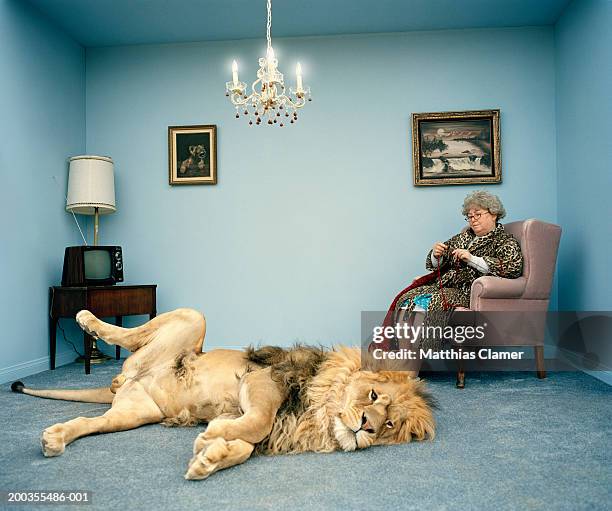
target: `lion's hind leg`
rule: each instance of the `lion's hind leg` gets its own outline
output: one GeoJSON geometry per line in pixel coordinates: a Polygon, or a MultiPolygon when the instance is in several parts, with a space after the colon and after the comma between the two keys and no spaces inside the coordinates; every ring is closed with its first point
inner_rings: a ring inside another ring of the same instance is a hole
{"type": "Polygon", "coordinates": [[[134,352],[147,345],[156,339],[161,338],[165,349],[171,348],[175,354],[183,350],[201,352],[206,328],[206,323],[202,314],[192,309],[178,309],[158,316],[143,325],[133,328],[125,328],[110,324],[102,321],[89,311],[83,310],[76,314],[76,320],[83,330],[96,338],[101,339],[107,343],[117,345],[134,352]]]}
{"type": "Polygon", "coordinates": [[[64,452],[66,445],[81,437],[96,433],[106,433],[131,429],[147,424],[160,422],[164,416],[159,408],[138,382],[132,382],[119,390],[111,408],[101,416],[92,418],[84,417],[79,417],[64,423],[54,425],[44,430],[41,437],[41,445],[44,456],[51,457],[60,455],[64,452]]]}

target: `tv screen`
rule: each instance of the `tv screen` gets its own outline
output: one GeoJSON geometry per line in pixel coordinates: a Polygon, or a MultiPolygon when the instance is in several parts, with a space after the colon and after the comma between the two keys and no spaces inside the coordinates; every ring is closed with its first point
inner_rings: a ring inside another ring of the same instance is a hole
{"type": "Polygon", "coordinates": [[[111,255],[109,251],[105,250],[97,250],[93,249],[84,251],[85,279],[95,280],[108,279],[111,275],[111,255]]]}

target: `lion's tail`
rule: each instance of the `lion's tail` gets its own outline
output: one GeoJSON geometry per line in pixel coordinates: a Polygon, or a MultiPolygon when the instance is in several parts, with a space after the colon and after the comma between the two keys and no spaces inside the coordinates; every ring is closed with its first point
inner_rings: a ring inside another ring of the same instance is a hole
{"type": "Polygon", "coordinates": [[[112,403],[114,395],[108,387],[85,389],[28,389],[21,381],[17,381],[11,384],[11,391],[18,393],[22,393],[38,397],[50,399],[96,403],[112,403]]]}

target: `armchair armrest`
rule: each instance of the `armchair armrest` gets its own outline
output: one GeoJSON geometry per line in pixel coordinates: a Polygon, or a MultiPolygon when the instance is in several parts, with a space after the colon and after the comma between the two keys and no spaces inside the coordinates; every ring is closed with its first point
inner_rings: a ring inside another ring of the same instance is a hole
{"type": "Polygon", "coordinates": [[[484,276],[476,279],[472,284],[470,302],[472,306],[477,303],[480,298],[510,299],[517,298],[521,298],[525,290],[527,281],[526,277],[520,277],[516,279],[511,279],[489,276],[484,276]]]}
{"type": "Polygon", "coordinates": [[[422,274],[424,275],[420,275],[416,277],[412,280],[412,284],[413,284],[420,279],[421,279],[428,275],[429,274],[422,274]]]}

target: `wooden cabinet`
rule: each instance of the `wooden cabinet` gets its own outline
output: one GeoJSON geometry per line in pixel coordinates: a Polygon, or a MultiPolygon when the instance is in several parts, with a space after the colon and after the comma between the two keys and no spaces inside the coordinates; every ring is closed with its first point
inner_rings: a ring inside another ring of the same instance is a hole
{"type": "MultiPolygon", "coordinates": [[[[49,288],[50,296],[50,368],[55,370],[56,342],[56,332],[58,319],[66,317],[73,318],[79,311],[85,309],[90,311],[99,318],[114,317],[117,324],[121,326],[123,317],[131,315],[148,315],[152,319],[156,314],[156,285],[126,285],[122,286],[55,287],[49,288]]],[[[85,373],[90,374],[90,359],[91,347],[93,338],[84,332],[85,373]]],[[[116,346],[116,358],[119,359],[120,347],[116,346]]]]}

